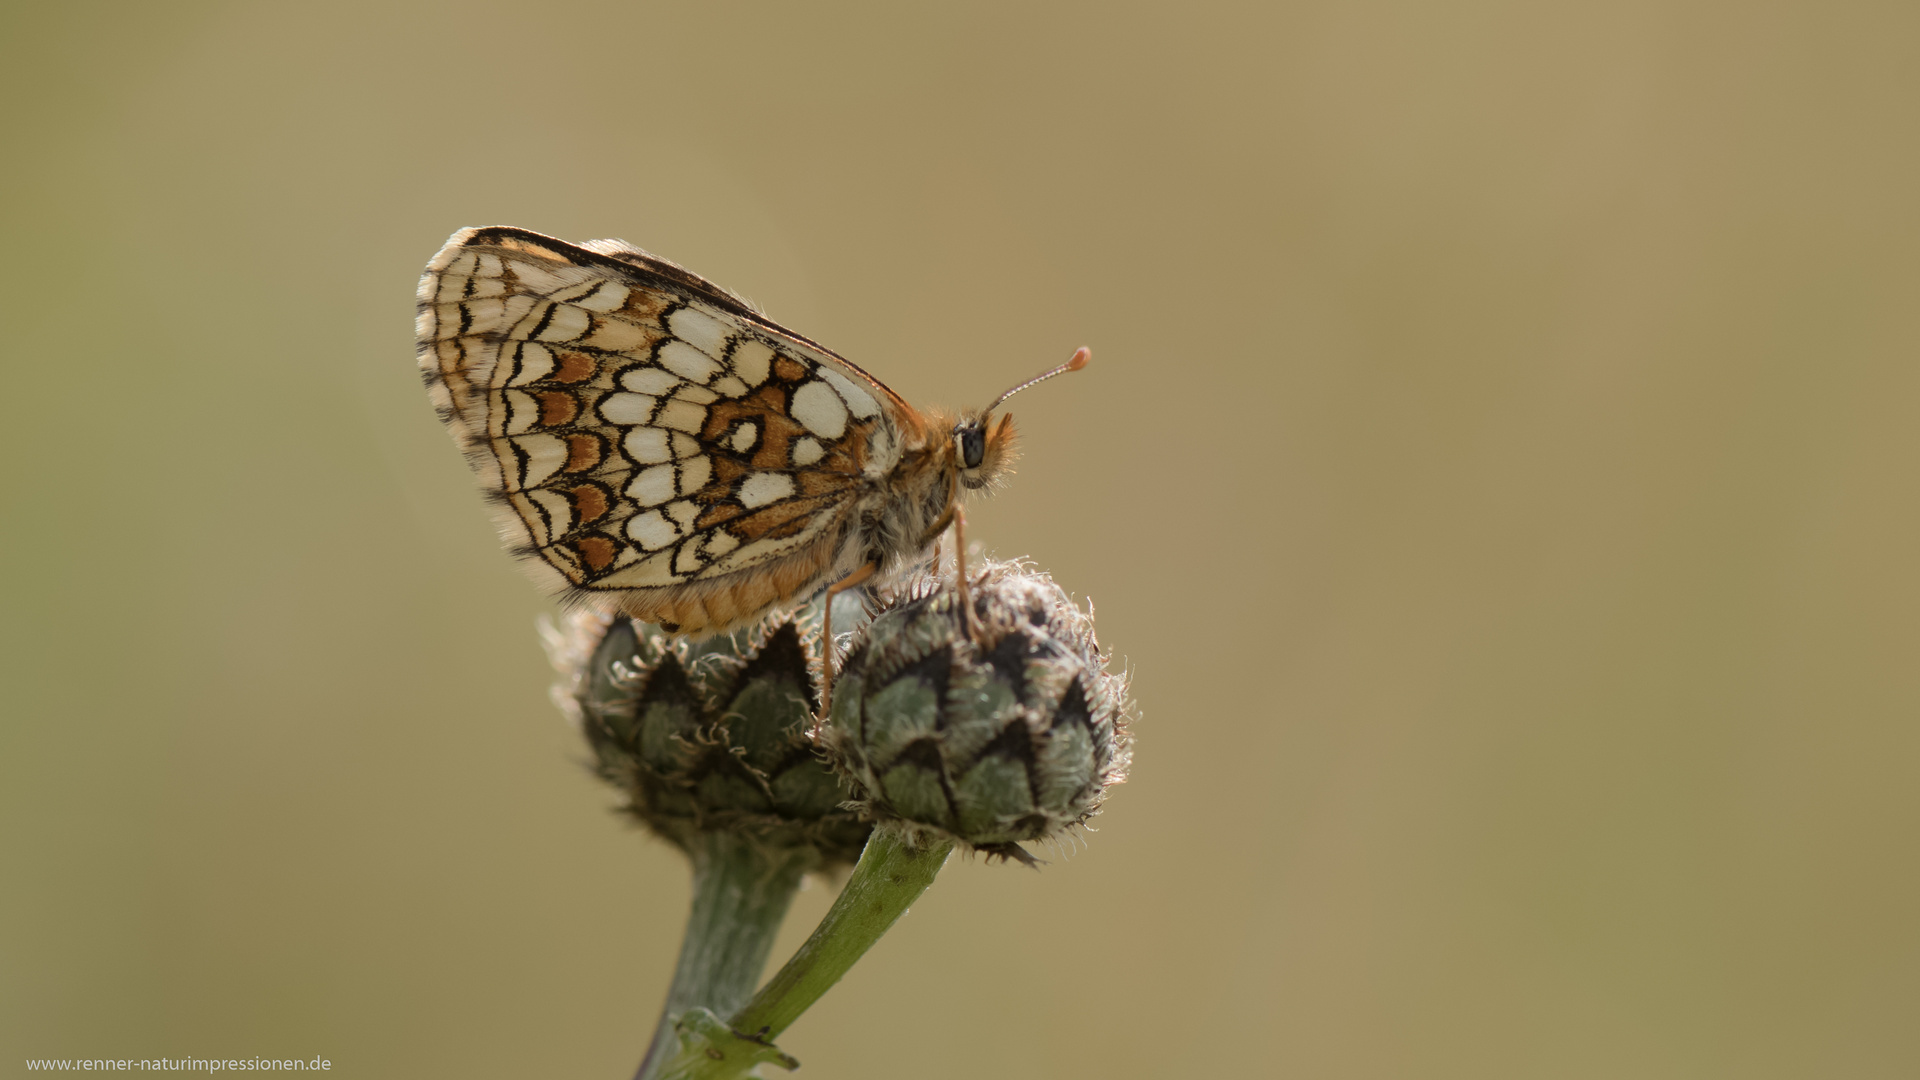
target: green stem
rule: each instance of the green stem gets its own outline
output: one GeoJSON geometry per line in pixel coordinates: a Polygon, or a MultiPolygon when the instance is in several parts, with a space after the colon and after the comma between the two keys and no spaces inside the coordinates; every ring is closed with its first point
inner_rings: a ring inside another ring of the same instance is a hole
{"type": "Polygon", "coordinates": [[[748,1004],[727,1021],[702,1007],[690,1007],[679,1022],[677,1038],[681,1045],[660,1070],[660,1080],[740,1080],[767,1062],[792,1070],[800,1063],[774,1046],[771,1042],[844,975],[930,885],[953,846],[943,841],[915,851],[901,835],[883,826],[874,830],[851,876],[824,919],[795,955],[748,1004]]]}
{"type": "Polygon", "coordinates": [[[735,834],[715,832],[697,835],[688,847],[693,867],[693,894],[689,918],[675,973],[651,1044],[634,1080],[650,1080],[678,1049],[674,1033],[674,1021],[691,1007],[702,1006],[726,1016],[748,999],[764,967],[777,931],[803,875],[818,859],[811,848],[771,848],[735,834]]]}
{"type": "Polygon", "coordinates": [[[931,884],[952,848],[951,842],[940,842],[916,851],[902,836],[883,826],[875,829],[846,885],[818,927],[792,958],[727,1024],[737,1033],[766,1042],[775,1039],[852,967],[931,884]]]}

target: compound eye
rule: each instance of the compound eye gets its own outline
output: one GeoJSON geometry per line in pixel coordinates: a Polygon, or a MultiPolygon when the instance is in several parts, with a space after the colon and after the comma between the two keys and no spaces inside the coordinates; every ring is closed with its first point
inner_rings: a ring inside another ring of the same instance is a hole
{"type": "Polygon", "coordinates": [[[957,432],[961,461],[964,468],[971,470],[979,467],[984,457],[984,432],[978,427],[961,427],[957,432]]]}

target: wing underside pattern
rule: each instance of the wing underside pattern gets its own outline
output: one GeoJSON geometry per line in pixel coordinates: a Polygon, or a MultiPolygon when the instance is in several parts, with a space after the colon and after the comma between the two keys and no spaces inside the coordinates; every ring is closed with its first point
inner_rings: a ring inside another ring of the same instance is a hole
{"type": "Polygon", "coordinates": [[[796,580],[771,582],[761,591],[782,592],[825,570],[854,502],[897,453],[898,421],[906,405],[856,367],[758,317],[738,298],[646,253],[605,241],[583,248],[511,228],[457,233],[429,266],[419,293],[420,361],[436,406],[463,445],[487,492],[510,512],[502,516],[514,546],[559,576],[558,588],[591,592],[684,593],[753,571],[796,580]]]}

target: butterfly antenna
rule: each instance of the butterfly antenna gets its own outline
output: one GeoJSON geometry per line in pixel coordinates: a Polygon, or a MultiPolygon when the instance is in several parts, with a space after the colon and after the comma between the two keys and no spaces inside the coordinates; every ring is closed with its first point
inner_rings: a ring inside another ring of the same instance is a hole
{"type": "Polygon", "coordinates": [[[1068,361],[1009,389],[993,401],[983,412],[983,416],[990,414],[1005,401],[1017,393],[1055,376],[1084,368],[1090,362],[1091,352],[1088,347],[1082,346],[1074,352],[1068,361]]]}

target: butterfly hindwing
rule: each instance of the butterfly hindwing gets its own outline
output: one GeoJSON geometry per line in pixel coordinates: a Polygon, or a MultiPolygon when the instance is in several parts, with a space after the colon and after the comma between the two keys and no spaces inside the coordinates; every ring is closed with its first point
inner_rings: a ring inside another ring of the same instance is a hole
{"type": "Polygon", "coordinates": [[[758,592],[790,591],[826,571],[841,525],[871,476],[885,471],[911,407],[852,364],[763,318],[741,299],[669,263],[609,240],[579,247],[522,230],[494,228],[458,232],[429,265],[420,287],[419,358],[435,404],[464,447],[489,496],[499,503],[510,542],[555,589],[579,593],[620,592],[670,612],[692,597],[710,597],[725,579],[771,575],[758,592]]]}

